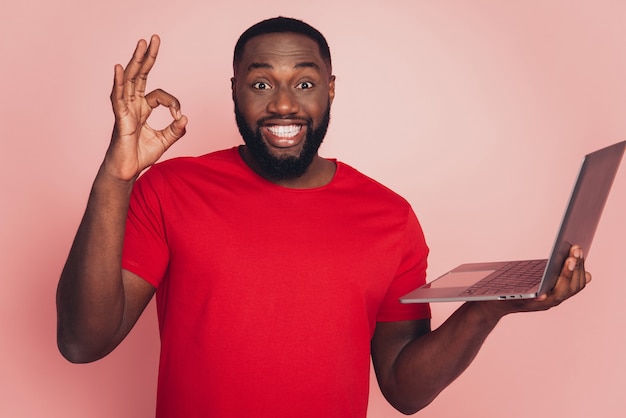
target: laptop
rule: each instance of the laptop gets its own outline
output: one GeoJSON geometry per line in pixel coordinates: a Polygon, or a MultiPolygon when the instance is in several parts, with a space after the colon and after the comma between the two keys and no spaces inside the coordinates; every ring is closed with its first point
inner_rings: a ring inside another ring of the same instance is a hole
{"type": "Polygon", "coordinates": [[[456,301],[524,299],[533,298],[546,293],[554,287],[572,244],[579,244],[587,256],[603,210],[626,147],[626,140],[588,154],[584,158],[550,256],[546,259],[500,262],[491,262],[463,264],[400,298],[401,303],[419,303],[456,301]]]}

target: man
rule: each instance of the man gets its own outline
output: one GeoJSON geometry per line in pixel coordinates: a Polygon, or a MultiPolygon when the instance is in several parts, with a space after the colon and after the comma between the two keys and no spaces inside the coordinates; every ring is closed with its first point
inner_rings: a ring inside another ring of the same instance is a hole
{"type": "Polygon", "coordinates": [[[140,177],[185,132],[186,120],[175,97],[159,89],[146,94],[147,77],[156,59],[160,40],[140,41],[126,69],[116,65],[112,100],[115,122],[111,143],[93,185],[87,208],[60,280],[58,291],[58,346],[65,357],[76,363],[95,361],[111,352],[126,336],[155,292],[162,340],[156,416],[258,416],[365,417],[367,404],[370,354],[383,395],[402,413],[414,413],[428,404],[468,366],[499,319],[510,312],[546,310],[580,291],[591,278],[584,268],[582,249],[574,246],[551,293],[530,301],[464,303],[440,328],[431,332],[428,305],[401,305],[397,298],[425,281],[427,249],[419,224],[407,201],[343,163],[321,158],[317,152],[328,126],[335,85],[329,48],[322,34],[299,20],[278,18],[260,22],[243,33],[234,50],[232,89],[236,120],[246,145],[193,158],[179,158],[157,164],[140,177]],[[168,106],[174,121],[160,132],[146,124],[151,112],[157,106],[168,106]]]}

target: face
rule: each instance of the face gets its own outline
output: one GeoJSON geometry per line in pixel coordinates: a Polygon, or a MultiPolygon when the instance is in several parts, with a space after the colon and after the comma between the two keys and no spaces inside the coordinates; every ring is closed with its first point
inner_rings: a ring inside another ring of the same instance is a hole
{"type": "Polygon", "coordinates": [[[242,58],[236,68],[232,83],[236,120],[248,152],[257,168],[266,176],[274,180],[292,179],[302,176],[314,159],[325,135],[330,117],[330,105],[334,97],[334,79],[325,61],[321,58],[317,43],[306,36],[292,33],[264,34],[251,39],[245,46],[242,58]]]}

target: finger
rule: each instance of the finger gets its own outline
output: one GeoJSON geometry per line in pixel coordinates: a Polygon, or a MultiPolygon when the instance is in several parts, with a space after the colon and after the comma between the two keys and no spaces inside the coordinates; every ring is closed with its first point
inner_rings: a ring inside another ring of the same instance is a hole
{"type": "Polygon", "coordinates": [[[576,267],[573,278],[572,282],[572,286],[575,287],[578,291],[584,287],[585,283],[584,257],[583,256],[582,250],[576,248],[575,252],[576,262],[576,267]]]}
{"type": "Polygon", "coordinates": [[[575,257],[570,257],[566,262],[568,271],[571,271],[571,277],[569,283],[568,290],[569,294],[566,296],[569,297],[581,291],[586,286],[588,274],[585,270],[584,258],[582,250],[578,249],[575,253],[575,257]]]}
{"type": "Polygon", "coordinates": [[[181,118],[175,120],[169,125],[164,129],[155,132],[156,136],[159,140],[162,146],[161,152],[164,152],[186,133],[186,126],[188,121],[187,117],[183,115],[181,118]]]}
{"type": "Polygon", "coordinates": [[[583,249],[577,245],[573,245],[570,250],[570,256],[580,259],[580,263],[577,264],[577,267],[580,269],[581,273],[584,272],[584,274],[581,274],[580,277],[582,281],[581,284],[585,285],[591,281],[592,276],[585,268],[585,258],[583,249]]]}
{"type": "Polygon", "coordinates": [[[126,99],[131,101],[135,99],[135,81],[137,73],[141,65],[145,52],[147,48],[146,43],[142,38],[138,42],[132,57],[131,59],[125,68],[124,75],[124,95],[126,99]]]}
{"type": "Polygon", "coordinates": [[[588,280],[587,276],[587,272],[585,270],[585,259],[583,249],[577,245],[573,245],[570,250],[570,255],[576,259],[575,278],[577,282],[575,283],[578,287],[579,290],[585,287],[588,280]]]}
{"type": "Polygon", "coordinates": [[[147,82],[148,75],[155,63],[160,45],[160,39],[158,35],[153,35],[144,56],[136,78],[135,87],[135,93],[139,96],[144,96],[147,82]]]}
{"type": "Polygon", "coordinates": [[[574,257],[573,260],[569,261],[568,269],[572,270],[572,276],[569,283],[569,289],[570,293],[577,293],[582,287],[581,283],[584,281],[584,267],[582,267],[582,271],[581,273],[582,259],[578,257],[574,257]]]}
{"type": "Polygon", "coordinates": [[[168,107],[174,120],[170,125],[161,131],[160,131],[166,143],[166,149],[186,133],[187,118],[181,114],[180,103],[176,97],[160,89],[157,89],[146,95],[146,100],[149,106],[153,109],[159,106],[163,106],[168,107]]]}
{"type": "Polygon", "coordinates": [[[186,127],[188,120],[186,116],[182,116],[179,118],[174,120],[163,132],[165,138],[168,143],[168,147],[183,136],[186,132],[186,127]]]}
{"type": "Polygon", "coordinates": [[[117,64],[114,68],[114,79],[113,86],[110,99],[112,104],[114,113],[118,115],[126,108],[126,104],[124,100],[124,70],[121,65],[117,64]]]}
{"type": "Polygon", "coordinates": [[[180,111],[180,103],[176,97],[160,89],[158,89],[151,92],[145,96],[147,102],[149,106],[153,109],[159,106],[164,106],[169,108],[171,114],[174,119],[179,119],[182,115],[180,111]]]}
{"type": "Polygon", "coordinates": [[[586,271],[585,265],[585,261],[584,257],[581,257],[578,264],[578,273],[579,285],[579,289],[582,290],[591,279],[591,274],[586,271]]]}
{"type": "Polygon", "coordinates": [[[569,252],[569,256],[579,258],[582,253],[582,249],[579,245],[575,244],[571,246],[569,252]]]}
{"type": "Polygon", "coordinates": [[[557,281],[553,288],[549,293],[549,298],[553,301],[554,305],[557,305],[569,297],[572,293],[572,282],[578,278],[574,278],[577,267],[577,258],[570,256],[565,261],[563,265],[557,281]]]}
{"type": "Polygon", "coordinates": [[[128,115],[129,110],[128,108],[128,104],[125,97],[125,89],[126,91],[124,69],[121,65],[117,64],[114,68],[114,83],[110,98],[111,100],[113,110],[116,120],[118,120],[128,115]]]}
{"type": "Polygon", "coordinates": [[[136,86],[137,78],[143,64],[144,64],[149,48],[145,40],[141,39],[138,42],[132,57],[125,69],[124,75],[125,81],[125,95],[126,99],[131,101],[135,99],[136,95],[136,86]]]}

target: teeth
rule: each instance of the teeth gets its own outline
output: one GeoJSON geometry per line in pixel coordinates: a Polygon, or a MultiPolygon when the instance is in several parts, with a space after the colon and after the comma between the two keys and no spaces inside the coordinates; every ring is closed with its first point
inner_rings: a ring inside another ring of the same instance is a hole
{"type": "Polygon", "coordinates": [[[267,126],[267,129],[274,135],[283,138],[289,138],[294,136],[298,134],[301,130],[301,125],[289,125],[285,126],[279,125],[267,126]]]}

